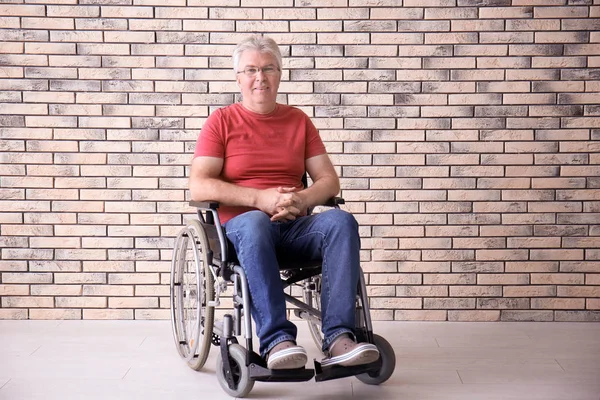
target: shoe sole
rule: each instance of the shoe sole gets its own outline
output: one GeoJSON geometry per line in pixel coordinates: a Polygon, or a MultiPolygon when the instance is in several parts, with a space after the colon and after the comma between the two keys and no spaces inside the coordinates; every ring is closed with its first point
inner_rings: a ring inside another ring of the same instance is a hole
{"type": "Polygon", "coordinates": [[[369,344],[358,345],[354,350],[339,356],[326,359],[321,362],[321,367],[327,367],[335,365],[344,366],[346,367],[367,364],[374,362],[379,358],[380,354],[375,345],[369,344]]]}
{"type": "Polygon", "coordinates": [[[281,350],[269,357],[267,364],[267,368],[272,370],[279,369],[295,369],[304,367],[307,362],[307,354],[302,349],[294,348],[289,349],[281,350]]]}

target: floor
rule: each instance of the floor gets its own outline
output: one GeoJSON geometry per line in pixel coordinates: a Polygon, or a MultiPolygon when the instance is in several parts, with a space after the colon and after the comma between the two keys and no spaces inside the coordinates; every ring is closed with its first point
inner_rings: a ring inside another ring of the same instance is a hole
{"type": "MultiPolygon", "coordinates": [[[[257,383],[248,398],[257,399],[346,399],[351,397],[360,399],[453,400],[481,399],[488,400],[600,400],[600,323],[465,323],[437,322],[374,322],[375,331],[389,341],[395,349],[397,360],[396,370],[390,380],[379,386],[369,386],[353,378],[317,383],[313,380],[305,383],[257,383]]],[[[0,400],[81,400],[109,399],[114,400],[197,398],[215,400],[229,398],[220,388],[215,375],[216,347],[212,351],[203,372],[192,371],[179,357],[174,345],[169,321],[0,321],[0,400]]],[[[307,348],[310,360],[320,357],[304,324],[299,322],[299,343],[307,348]]]]}

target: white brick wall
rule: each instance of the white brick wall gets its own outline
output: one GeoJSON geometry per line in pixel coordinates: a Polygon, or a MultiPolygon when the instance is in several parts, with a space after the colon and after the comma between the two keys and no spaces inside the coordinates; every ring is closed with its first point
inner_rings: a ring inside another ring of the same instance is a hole
{"type": "Polygon", "coordinates": [[[357,216],[363,241],[362,258],[375,319],[475,321],[479,320],[600,321],[600,35],[600,2],[596,0],[403,0],[47,0],[8,0],[0,8],[0,318],[168,319],[168,274],[173,236],[194,211],[187,206],[187,174],[195,140],[206,117],[216,108],[239,100],[229,62],[234,45],[251,32],[266,32],[281,44],[285,68],[279,101],[300,107],[315,120],[341,178],[347,208],[357,216]]]}

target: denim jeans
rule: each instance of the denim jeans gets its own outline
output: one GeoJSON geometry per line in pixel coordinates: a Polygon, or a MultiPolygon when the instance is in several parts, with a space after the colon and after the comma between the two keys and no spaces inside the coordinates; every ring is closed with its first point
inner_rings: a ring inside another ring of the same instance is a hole
{"type": "Polygon", "coordinates": [[[355,326],[355,302],[359,277],[360,262],[359,258],[360,242],[357,222],[351,214],[339,209],[332,209],[317,214],[301,217],[289,222],[271,222],[269,216],[261,211],[250,211],[235,217],[225,223],[226,235],[235,247],[240,264],[246,273],[251,297],[251,313],[256,325],[257,334],[260,340],[260,353],[263,357],[277,344],[283,341],[296,339],[297,329],[293,323],[287,320],[285,299],[276,256],[277,252],[299,259],[315,260],[322,259],[322,290],[321,295],[322,329],[324,337],[323,350],[327,350],[332,341],[338,336],[344,333],[353,334],[355,326]]]}

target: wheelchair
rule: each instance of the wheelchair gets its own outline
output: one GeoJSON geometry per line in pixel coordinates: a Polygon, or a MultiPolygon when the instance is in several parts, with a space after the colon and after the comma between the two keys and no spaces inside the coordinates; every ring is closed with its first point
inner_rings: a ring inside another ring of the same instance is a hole
{"type": "MultiPolygon", "coordinates": [[[[195,370],[201,370],[206,362],[211,346],[218,347],[216,372],[219,384],[225,392],[234,397],[245,397],[253,388],[255,381],[274,382],[300,382],[310,380],[314,377],[317,382],[352,376],[367,384],[378,385],[390,378],[395,368],[395,355],[392,346],[382,337],[373,333],[364,278],[361,270],[356,299],[356,322],[355,335],[358,341],[376,344],[381,358],[370,364],[347,367],[335,366],[323,367],[315,360],[314,369],[302,368],[290,370],[268,370],[264,359],[253,350],[249,289],[244,271],[237,260],[232,244],[227,240],[217,212],[219,204],[215,202],[193,202],[189,205],[197,208],[198,219],[191,220],[179,233],[176,238],[172,258],[170,280],[170,301],[172,329],[177,350],[189,367],[195,370]],[[228,286],[232,286],[233,310],[217,320],[214,309],[219,306],[228,286]],[[237,337],[244,334],[245,347],[239,344],[237,337]]],[[[321,278],[321,263],[302,263],[282,257],[279,261],[286,301],[296,307],[292,310],[299,319],[307,321],[311,337],[320,351],[322,347],[320,300],[321,278]],[[291,294],[296,287],[301,294],[302,301],[291,294]]],[[[338,208],[345,200],[338,197],[329,200],[325,206],[338,208]]]]}

